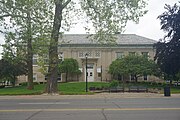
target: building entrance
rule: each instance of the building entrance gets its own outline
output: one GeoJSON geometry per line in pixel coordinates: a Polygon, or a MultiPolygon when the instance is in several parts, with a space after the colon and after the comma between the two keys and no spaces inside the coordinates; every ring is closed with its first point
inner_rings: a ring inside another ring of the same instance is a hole
{"type": "MultiPolygon", "coordinates": [[[[94,64],[87,64],[87,81],[90,82],[94,82],[94,64]]],[[[85,81],[86,79],[86,71],[85,73],[85,81]]],[[[86,70],[86,65],[85,67],[85,72],[86,70]]]]}

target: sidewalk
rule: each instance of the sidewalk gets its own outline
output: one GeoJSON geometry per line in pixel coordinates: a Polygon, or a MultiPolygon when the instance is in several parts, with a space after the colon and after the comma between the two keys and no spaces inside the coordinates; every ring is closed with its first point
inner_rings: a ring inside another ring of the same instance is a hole
{"type": "Polygon", "coordinates": [[[0,99],[92,99],[90,98],[95,99],[93,98],[97,99],[106,98],[104,99],[119,98],[117,99],[126,98],[180,98],[180,94],[171,94],[171,96],[169,97],[164,97],[164,94],[150,93],[130,93],[127,92],[123,93],[100,93],[93,95],[28,95],[12,96],[0,96],[0,99]]]}

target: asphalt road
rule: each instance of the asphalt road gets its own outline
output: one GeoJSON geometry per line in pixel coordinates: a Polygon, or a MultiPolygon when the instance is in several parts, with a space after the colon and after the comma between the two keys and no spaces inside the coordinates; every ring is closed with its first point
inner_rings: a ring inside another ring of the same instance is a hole
{"type": "Polygon", "coordinates": [[[0,120],[180,120],[180,97],[122,97],[124,98],[118,97],[113,97],[103,96],[99,97],[89,96],[73,96],[75,97],[69,96],[36,96],[16,96],[12,97],[0,96],[0,120]]]}

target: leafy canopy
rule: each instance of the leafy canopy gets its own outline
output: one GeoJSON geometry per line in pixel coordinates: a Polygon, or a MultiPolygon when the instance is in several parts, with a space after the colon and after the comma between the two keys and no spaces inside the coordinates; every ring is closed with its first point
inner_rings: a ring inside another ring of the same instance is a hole
{"type": "Polygon", "coordinates": [[[59,69],[60,73],[79,73],[79,66],[77,60],[76,60],[72,58],[65,58],[64,61],[62,61],[59,65],[59,69]]]}
{"type": "Polygon", "coordinates": [[[137,78],[142,76],[145,75],[155,75],[157,72],[158,71],[157,66],[153,60],[149,60],[149,59],[143,56],[135,55],[130,55],[120,59],[115,59],[117,60],[113,61],[109,68],[109,72],[114,75],[133,75],[137,78]]]}
{"type": "Polygon", "coordinates": [[[167,77],[173,77],[171,78],[175,79],[177,73],[180,72],[180,5],[178,4],[174,4],[174,6],[166,5],[164,7],[166,11],[159,16],[158,15],[158,20],[159,18],[161,22],[161,29],[165,31],[167,33],[163,39],[158,42],[155,46],[156,46],[156,52],[155,59],[157,60],[157,64],[159,65],[161,69],[167,77]]]}

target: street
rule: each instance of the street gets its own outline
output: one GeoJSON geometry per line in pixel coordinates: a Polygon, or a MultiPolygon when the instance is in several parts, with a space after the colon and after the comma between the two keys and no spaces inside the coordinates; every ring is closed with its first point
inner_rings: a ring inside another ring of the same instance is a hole
{"type": "Polygon", "coordinates": [[[151,97],[141,96],[138,94],[139,97],[122,97],[118,94],[109,95],[111,94],[107,94],[105,95],[97,95],[67,96],[10,96],[0,96],[0,120],[180,120],[180,97],[169,97],[157,96],[151,97]]]}

